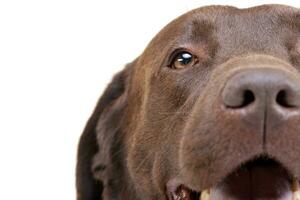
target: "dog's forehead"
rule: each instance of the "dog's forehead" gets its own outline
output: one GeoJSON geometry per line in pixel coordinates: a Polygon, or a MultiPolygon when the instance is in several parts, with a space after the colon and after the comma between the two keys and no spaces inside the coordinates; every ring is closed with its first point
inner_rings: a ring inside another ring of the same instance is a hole
{"type": "Polygon", "coordinates": [[[168,52],[168,48],[189,44],[197,45],[198,41],[202,42],[206,40],[214,40],[218,45],[218,55],[223,58],[230,57],[237,55],[251,53],[265,53],[286,59],[288,54],[284,46],[286,41],[292,37],[299,37],[300,29],[300,14],[299,9],[281,5],[265,5],[246,9],[240,9],[228,6],[211,6],[199,8],[191,11],[177,18],[163,29],[153,40],[148,47],[152,50],[151,55],[155,52],[168,52]]]}
{"type": "Polygon", "coordinates": [[[193,33],[197,34],[197,31],[201,31],[201,24],[211,24],[217,31],[221,32],[225,30],[226,32],[230,31],[234,31],[238,30],[238,32],[233,32],[231,33],[245,34],[250,32],[261,31],[266,31],[269,27],[288,26],[293,26],[300,25],[300,10],[296,8],[287,6],[279,5],[264,5],[260,6],[243,9],[239,9],[235,7],[227,6],[209,6],[196,9],[189,12],[176,19],[173,23],[171,23],[169,28],[172,29],[182,28],[186,30],[192,30],[192,34],[193,33]]]}
{"type": "Polygon", "coordinates": [[[208,52],[214,52],[214,64],[217,65],[224,62],[229,59],[234,57],[251,54],[266,54],[288,61],[290,60],[289,53],[289,49],[294,49],[300,39],[300,10],[296,8],[282,5],[264,5],[245,9],[228,6],[212,6],[202,7],[191,11],[181,16],[174,20],[162,29],[153,39],[140,57],[139,61],[141,65],[149,66],[158,70],[164,59],[177,49],[188,49],[191,47],[197,50],[204,47],[210,50],[208,52]]]}
{"type": "MultiPolygon", "coordinates": [[[[289,38],[294,37],[293,33],[295,33],[292,26],[294,22],[295,17],[298,12],[296,9],[284,6],[268,6],[263,6],[251,8],[250,9],[224,8],[220,7],[212,9],[208,9],[204,12],[200,10],[190,17],[192,19],[201,22],[202,20],[210,22],[213,29],[209,34],[213,34],[219,45],[218,51],[218,55],[223,58],[227,58],[240,55],[252,53],[259,53],[272,55],[286,60],[288,57],[285,44],[289,38]]],[[[201,29],[200,25],[193,30],[194,35],[190,38],[197,38],[197,29],[201,29]]]]}

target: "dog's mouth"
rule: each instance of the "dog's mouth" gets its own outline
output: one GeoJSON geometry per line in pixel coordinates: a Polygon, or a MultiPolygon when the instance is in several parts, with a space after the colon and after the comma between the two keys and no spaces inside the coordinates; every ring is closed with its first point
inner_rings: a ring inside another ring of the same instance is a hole
{"type": "Polygon", "coordinates": [[[272,159],[260,158],[248,162],[242,165],[227,176],[220,182],[211,188],[201,191],[194,191],[187,186],[180,184],[176,187],[168,188],[168,193],[169,200],[300,200],[300,191],[299,182],[280,164],[272,159]]]}

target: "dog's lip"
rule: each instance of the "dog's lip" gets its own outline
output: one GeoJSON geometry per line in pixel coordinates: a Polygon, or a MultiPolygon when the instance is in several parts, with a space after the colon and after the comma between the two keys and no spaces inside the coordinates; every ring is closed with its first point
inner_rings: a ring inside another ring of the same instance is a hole
{"type": "Polygon", "coordinates": [[[251,197],[253,194],[253,199],[259,199],[263,195],[272,195],[265,199],[292,200],[300,200],[300,192],[299,181],[295,178],[280,164],[273,160],[265,163],[255,162],[255,165],[250,161],[240,167],[227,176],[220,182],[207,189],[203,189],[202,191],[196,191],[191,189],[188,184],[184,184],[178,179],[173,179],[167,183],[168,200],[204,200],[227,199],[231,199],[233,194],[234,199],[243,199],[250,196],[244,194],[251,192],[251,197]],[[250,174],[252,176],[250,180],[246,177],[250,174]],[[242,168],[242,166],[247,167],[247,169],[242,168]]]}

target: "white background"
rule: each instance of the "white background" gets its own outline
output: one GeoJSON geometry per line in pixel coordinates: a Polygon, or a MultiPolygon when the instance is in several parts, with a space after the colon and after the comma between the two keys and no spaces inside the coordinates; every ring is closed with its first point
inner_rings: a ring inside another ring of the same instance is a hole
{"type": "Polygon", "coordinates": [[[157,1],[135,0],[86,1],[80,0],[1,0],[0,5],[0,200],[22,199],[27,200],[75,200],[75,165],[77,142],[87,120],[93,109],[98,98],[113,74],[122,68],[124,64],[133,60],[141,53],[149,41],[160,29],[177,16],[202,5],[219,4],[234,5],[240,7],[245,7],[267,3],[280,3],[300,7],[296,0],[292,1],[221,1],[163,0],[157,1]]]}

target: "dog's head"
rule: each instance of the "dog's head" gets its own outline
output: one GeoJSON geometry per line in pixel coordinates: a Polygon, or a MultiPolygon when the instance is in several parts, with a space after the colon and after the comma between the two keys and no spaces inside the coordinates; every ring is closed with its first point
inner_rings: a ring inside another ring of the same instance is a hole
{"type": "Polygon", "coordinates": [[[248,199],[296,199],[298,182],[300,175],[300,10],[291,7],[275,5],[267,5],[248,9],[239,9],[232,7],[217,6],[205,7],[191,11],[170,23],[154,38],[143,53],[116,76],[101,98],[82,136],[79,148],[77,172],[78,200],[94,199],[149,199],[192,200],[209,198],[213,200],[248,199]]]}

